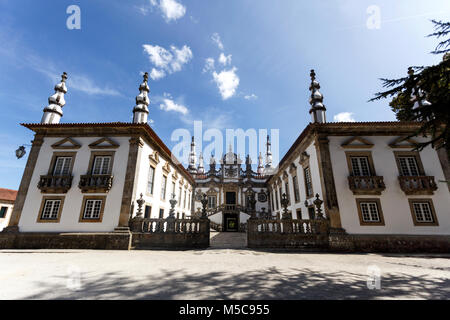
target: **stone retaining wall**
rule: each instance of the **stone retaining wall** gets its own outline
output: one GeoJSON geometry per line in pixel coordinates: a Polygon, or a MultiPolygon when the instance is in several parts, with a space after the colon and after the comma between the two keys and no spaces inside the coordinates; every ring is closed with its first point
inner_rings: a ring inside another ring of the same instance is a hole
{"type": "Polygon", "coordinates": [[[129,250],[131,242],[131,233],[43,233],[0,233],[0,249],[90,249],[113,250],[129,250]]]}
{"type": "Polygon", "coordinates": [[[209,247],[209,241],[210,239],[209,232],[199,233],[169,233],[166,232],[162,233],[133,233],[131,245],[133,249],[148,249],[155,248],[178,249],[203,248],[209,247]]]}

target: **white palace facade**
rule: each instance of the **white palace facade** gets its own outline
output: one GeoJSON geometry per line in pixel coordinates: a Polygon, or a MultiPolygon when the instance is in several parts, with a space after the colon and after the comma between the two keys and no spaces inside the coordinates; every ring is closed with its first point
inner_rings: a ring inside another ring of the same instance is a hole
{"type": "MultiPolygon", "coordinates": [[[[248,220],[275,221],[296,221],[303,226],[314,220],[323,219],[329,222],[329,234],[350,236],[354,244],[360,239],[367,244],[382,239],[392,246],[398,241],[404,241],[403,246],[418,247],[426,241],[426,248],[450,248],[450,170],[447,151],[428,146],[419,152],[415,150],[415,143],[427,141],[422,137],[410,137],[421,125],[416,122],[374,122],[328,123],[319,84],[312,70],[311,75],[310,124],[304,129],[277,166],[273,166],[270,140],[268,136],[265,154],[258,157],[256,172],[252,168],[252,159],[248,156],[242,159],[231,149],[220,158],[208,157],[206,166],[202,153],[197,159],[193,137],[188,167],[184,168],[147,122],[149,101],[148,73],[140,86],[134,109],[133,123],[61,123],[67,75],[63,74],[61,82],[55,86],[55,94],[51,96],[40,123],[22,125],[35,133],[34,138],[8,227],[0,235],[0,247],[46,247],[52,234],[72,236],[66,247],[77,247],[76,243],[84,243],[83,247],[104,248],[115,248],[104,244],[115,235],[130,235],[130,221],[136,221],[152,231],[153,221],[172,219],[187,227],[188,220],[207,219],[212,228],[221,231],[248,231],[248,220]],[[32,240],[25,240],[27,235],[33,235],[32,240]],[[91,238],[80,240],[83,235],[91,238]]],[[[271,247],[269,232],[261,235],[258,245],[271,247]]],[[[293,231],[289,228],[279,231],[284,233],[293,231]]],[[[175,240],[158,240],[177,244],[175,240]]],[[[275,231],[275,223],[267,231],[275,231]]]]}

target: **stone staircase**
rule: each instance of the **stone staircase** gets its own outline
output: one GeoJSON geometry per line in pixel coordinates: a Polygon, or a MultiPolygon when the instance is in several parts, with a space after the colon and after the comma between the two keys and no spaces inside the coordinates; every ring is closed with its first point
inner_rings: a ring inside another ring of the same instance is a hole
{"type": "Polygon", "coordinates": [[[247,234],[242,232],[222,232],[210,231],[210,249],[242,249],[247,248],[247,234]]]}

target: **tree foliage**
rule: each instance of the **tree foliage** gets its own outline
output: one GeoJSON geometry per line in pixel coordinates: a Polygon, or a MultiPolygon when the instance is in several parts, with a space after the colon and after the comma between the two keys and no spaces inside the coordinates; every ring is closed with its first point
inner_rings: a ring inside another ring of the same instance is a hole
{"type": "Polygon", "coordinates": [[[392,98],[390,104],[391,108],[395,113],[398,120],[403,121],[417,121],[423,124],[420,129],[408,138],[415,136],[431,136],[431,140],[427,142],[418,144],[416,149],[421,150],[430,144],[434,147],[439,148],[444,147],[450,155],[450,129],[449,125],[450,119],[450,37],[443,39],[450,34],[450,22],[444,22],[432,20],[435,30],[429,37],[434,37],[441,39],[432,54],[444,54],[442,62],[437,65],[424,67],[425,66],[413,66],[408,69],[408,76],[397,79],[381,79],[383,86],[387,90],[383,92],[378,92],[370,101],[380,100],[386,98],[392,98]]]}

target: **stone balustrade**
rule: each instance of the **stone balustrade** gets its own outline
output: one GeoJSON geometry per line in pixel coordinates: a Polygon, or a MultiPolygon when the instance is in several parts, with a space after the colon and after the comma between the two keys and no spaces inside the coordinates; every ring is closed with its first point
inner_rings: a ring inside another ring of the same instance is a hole
{"type": "Polygon", "coordinates": [[[381,176],[349,176],[348,179],[349,183],[349,187],[355,195],[380,195],[386,188],[383,177],[381,176]]]}
{"type": "Polygon", "coordinates": [[[113,180],[113,175],[82,175],[80,178],[79,185],[78,185],[82,192],[107,193],[112,188],[113,180]]]}
{"type": "Polygon", "coordinates": [[[72,184],[73,176],[69,175],[62,176],[58,175],[59,176],[53,175],[41,175],[37,186],[41,191],[43,193],[66,193],[71,188],[72,184]]]}
{"type": "Polygon", "coordinates": [[[433,176],[399,176],[399,181],[401,189],[405,192],[406,195],[432,195],[438,189],[437,185],[433,176]]]}

